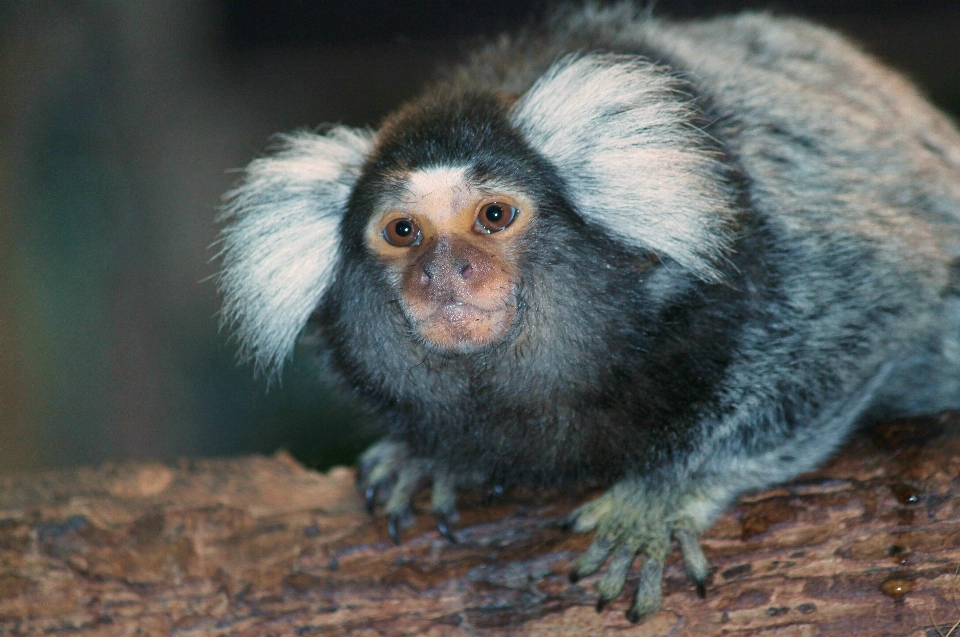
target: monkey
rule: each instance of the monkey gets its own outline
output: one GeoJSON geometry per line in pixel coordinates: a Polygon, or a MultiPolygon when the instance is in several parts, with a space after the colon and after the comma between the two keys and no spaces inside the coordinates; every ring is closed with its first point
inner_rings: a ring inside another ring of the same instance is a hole
{"type": "Polygon", "coordinates": [[[820,464],[861,422],[960,407],[960,134],[908,81],[832,30],[799,19],[750,12],[695,21],[669,21],[625,3],[561,9],[540,25],[489,41],[371,130],[340,125],[283,135],[276,150],[251,162],[221,212],[222,320],[260,374],[277,375],[300,335],[309,333],[318,357],[368,407],[383,436],[359,459],[358,484],[371,510],[382,503],[393,541],[412,517],[412,497],[427,484],[438,530],[453,542],[457,491],[484,485],[604,485],[606,491],[568,516],[572,531],[595,535],[571,568],[572,581],[605,569],[597,584],[599,610],[620,594],[635,563],[640,577],[626,616],[636,623],[661,606],[664,560],[676,545],[689,578],[703,596],[710,568],[698,539],[741,492],[785,481],[820,464]]]}

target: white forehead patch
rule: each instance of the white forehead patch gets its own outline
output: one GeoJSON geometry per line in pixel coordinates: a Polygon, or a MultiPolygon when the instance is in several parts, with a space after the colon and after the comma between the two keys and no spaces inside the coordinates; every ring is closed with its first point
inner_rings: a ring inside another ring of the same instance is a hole
{"type": "Polygon", "coordinates": [[[468,204],[475,189],[466,176],[466,167],[434,167],[412,172],[407,179],[401,202],[401,208],[408,206],[436,211],[450,215],[454,214],[468,204]]]}

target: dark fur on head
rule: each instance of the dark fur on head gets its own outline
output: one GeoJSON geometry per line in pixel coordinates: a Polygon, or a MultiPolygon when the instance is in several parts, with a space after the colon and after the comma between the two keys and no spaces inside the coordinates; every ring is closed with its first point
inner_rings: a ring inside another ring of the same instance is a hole
{"type": "MultiPolygon", "coordinates": [[[[359,178],[341,225],[344,252],[325,302],[316,317],[333,353],[333,362],[382,418],[386,433],[411,443],[415,454],[441,460],[458,472],[480,467],[501,483],[525,479],[551,483],[567,478],[620,479],[628,468],[658,469],[691,437],[682,430],[696,427],[705,413],[725,408],[716,402],[717,390],[747,312],[758,303],[746,289],[767,289],[769,273],[747,286],[743,278],[758,271],[750,262],[764,236],[753,228],[724,270],[725,286],[701,282],[676,264],[628,249],[602,227],[585,222],[575,211],[553,166],[527,144],[509,121],[503,101],[490,94],[446,92],[412,103],[388,121],[359,178]],[[522,184],[538,203],[538,218],[525,237],[517,319],[510,337],[495,347],[469,354],[446,353],[417,338],[399,308],[398,292],[384,276],[382,265],[359,242],[375,204],[393,183],[392,174],[439,165],[466,165],[474,175],[522,184]]],[[[750,214],[744,209],[741,224],[750,225],[750,214]]]]}

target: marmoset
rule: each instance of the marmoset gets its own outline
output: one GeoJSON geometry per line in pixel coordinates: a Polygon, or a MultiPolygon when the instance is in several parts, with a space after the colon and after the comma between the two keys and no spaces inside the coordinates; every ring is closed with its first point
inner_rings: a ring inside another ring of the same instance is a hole
{"type": "Polygon", "coordinates": [[[609,490],[570,515],[573,531],[595,533],[592,544],[571,569],[573,580],[607,567],[598,584],[599,607],[618,596],[635,561],[640,582],[626,615],[634,622],[660,607],[664,559],[676,539],[688,574],[701,592],[709,571],[698,537],[740,492],[783,481],[822,462],[860,421],[960,407],[960,312],[956,261],[960,253],[960,134],[910,83],[834,32],[804,21],[753,13],[683,23],[657,19],[629,4],[561,10],[543,24],[488,43],[372,130],[336,126],[282,136],[277,150],[252,162],[222,212],[222,318],[260,372],[276,374],[309,323],[333,371],[368,405],[385,437],[362,456],[358,480],[371,505],[383,502],[391,535],[397,540],[418,489],[431,484],[431,505],[442,533],[453,539],[456,490],[479,485],[605,483],[609,490]]]}

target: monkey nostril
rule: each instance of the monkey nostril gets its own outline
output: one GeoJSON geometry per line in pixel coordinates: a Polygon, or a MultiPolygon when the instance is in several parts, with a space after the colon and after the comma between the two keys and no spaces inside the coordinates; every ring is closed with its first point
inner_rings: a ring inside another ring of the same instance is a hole
{"type": "Polygon", "coordinates": [[[471,264],[468,263],[460,267],[460,276],[465,279],[470,277],[473,274],[474,270],[471,264]]]}
{"type": "Polygon", "coordinates": [[[434,277],[432,272],[425,267],[424,267],[420,276],[419,281],[422,286],[426,287],[430,285],[434,277]]]}
{"type": "Polygon", "coordinates": [[[433,280],[435,275],[434,268],[432,263],[427,263],[422,266],[421,270],[420,283],[423,285],[427,285],[433,280]]]}

